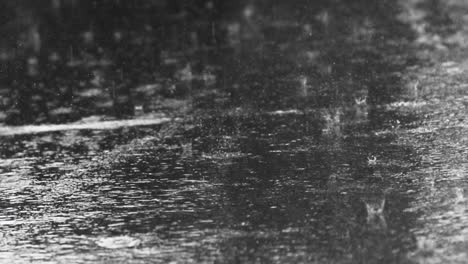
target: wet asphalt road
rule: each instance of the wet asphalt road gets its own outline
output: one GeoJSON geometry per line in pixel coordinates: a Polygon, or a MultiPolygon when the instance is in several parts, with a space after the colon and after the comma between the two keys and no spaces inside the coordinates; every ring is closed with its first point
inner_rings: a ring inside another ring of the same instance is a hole
{"type": "MultiPolygon", "coordinates": [[[[213,89],[184,99],[193,109],[170,122],[148,126],[120,127],[113,129],[66,130],[31,134],[5,135],[0,138],[0,246],[0,261],[6,263],[370,263],[465,263],[468,233],[466,224],[468,155],[466,58],[463,45],[464,28],[446,36],[431,30],[431,6],[419,6],[417,1],[408,1],[407,5],[389,18],[352,16],[359,27],[352,29],[335,43],[333,22],[325,30],[327,43],[318,42],[311,46],[303,46],[307,41],[275,40],[279,45],[271,48],[262,45],[264,54],[259,58],[246,51],[266,39],[245,42],[246,48],[228,54],[246,63],[239,67],[224,59],[222,66],[230,71],[231,90],[213,89]],[[296,59],[309,54],[314,67],[309,70],[307,62],[296,59]],[[372,29],[360,31],[363,23],[372,29]]],[[[463,4],[453,1],[445,6],[449,15],[462,20],[463,4]]]]}

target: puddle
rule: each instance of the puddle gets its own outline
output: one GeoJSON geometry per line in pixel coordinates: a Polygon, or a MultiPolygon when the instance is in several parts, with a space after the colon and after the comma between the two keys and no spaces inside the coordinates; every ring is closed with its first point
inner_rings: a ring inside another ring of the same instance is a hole
{"type": "MultiPolygon", "coordinates": [[[[129,121],[102,121],[91,119],[82,124],[17,127],[4,127],[0,139],[0,260],[21,263],[36,262],[161,263],[462,263],[466,258],[466,204],[467,143],[465,79],[449,79],[457,74],[457,70],[434,67],[424,61],[414,43],[438,49],[445,43],[428,37],[429,31],[417,31],[424,16],[419,13],[405,16],[398,2],[361,0],[351,3],[339,2],[331,6],[321,1],[310,5],[280,1],[273,3],[249,2],[227,28],[234,44],[230,48],[194,55],[175,74],[178,84],[139,85],[136,93],[155,92],[165,94],[167,100],[159,98],[150,107],[161,112],[177,108],[176,118],[136,119],[129,121]],[[192,73],[196,67],[203,68],[205,76],[192,73]]],[[[87,97],[102,93],[98,88],[85,92],[87,97]]],[[[181,63],[166,53],[169,65],[181,63]]],[[[423,6],[418,12],[436,11],[423,6]]]]}

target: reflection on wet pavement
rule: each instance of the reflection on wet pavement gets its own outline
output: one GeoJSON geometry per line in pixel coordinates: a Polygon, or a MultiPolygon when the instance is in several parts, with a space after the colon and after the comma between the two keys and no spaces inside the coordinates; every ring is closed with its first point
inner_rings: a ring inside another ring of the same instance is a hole
{"type": "MultiPolygon", "coordinates": [[[[446,77],[448,65],[438,68],[413,66],[414,56],[408,31],[391,13],[384,20],[367,13],[361,21],[359,12],[351,14],[354,25],[331,24],[328,17],[347,11],[326,9],[317,15],[324,25],[318,31],[329,41],[320,51],[308,50],[301,41],[291,44],[290,37],[282,35],[287,41],[271,37],[272,47],[265,47],[263,57],[247,52],[251,47],[268,41],[267,31],[261,40],[244,41],[246,46],[225,56],[238,56],[247,65],[221,65],[233,73],[226,77],[226,90],[194,95],[192,112],[177,122],[143,127],[126,127],[113,130],[76,130],[7,136],[0,138],[0,261],[16,263],[40,262],[63,263],[149,263],[434,263],[463,262],[466,257],[466,219],[467,128],[465,119],[467,97],[461,74],[452,70],[460,79],[441,88],[440,81],[446,77]],[[413,90],[407,92],[405,74],[431,77],[409,85],[413,90]],[[307,60],[296,63],[294,50],[309,53],[307,60]],[[348,42],[332,41],[334,31],[346,30],[342,37],[348,42]],[[439,89],[453,89],[442,96],[439,89]],[[386,42],[372,35],[387,36],[386,42]],[[388,36],[400,31],[404,36],[388,36]],[[434,69],[430,74],[417,72],[434,69]]],[[[269,28],[273,32],[295,26],[284,21],[269,28]]],[[[376,7],[396,9],[388,0],[376,7]]],[[[260,30],[252,23],[250,30],[260,30]]]]}
{"type": "MultiPolygon", "coordinates": [[[[136,129],[125,134],[136,138],[118,138],[121,133],[76,131],[51,135],[10,137],[10,142],[28,144],[27,153],[12,152],[5,161],[4,182],[15,182],[15,188],[2,189],[2,221],[4,252],[15,252],[14,256],[4,255],[5,259],[27,260],[56,259],[60,261],[104,261],[110,257],[112,262],[122,260],[138,263],[138,259],[186,261],[254,262],[258,260],[278,262],[302,262],[347,258],[351,261],[376,257],[393,258],[396,250],[401,250],[401,256],[414,243],[403,228],[416,220],[401,213],[408,205],[407,197],[397,189],[398,175],[405,172],[405,163],[411,163],[411,151],[386,138],[364,133],[347,133],[346,125],[338,132],[330,128],[325,117],[319,121],[316,114],[294,113],[279,115],[263,114],[210,117],[206,120],[199,120],[193,130],[190,144],[175,138],[162,139],[154,134],[159,128],[136,129]],[[383,145],[390,154],[379,153],[383,145]],[[70,136],[81,139],[73,145],[70,136]],[[118,247],[111,257],[106,253],[118,247]],[[109,148],[110,142],[121,146],[109,148]]],[[[7,144],[4,153],[17,144],[7,144]]]]}

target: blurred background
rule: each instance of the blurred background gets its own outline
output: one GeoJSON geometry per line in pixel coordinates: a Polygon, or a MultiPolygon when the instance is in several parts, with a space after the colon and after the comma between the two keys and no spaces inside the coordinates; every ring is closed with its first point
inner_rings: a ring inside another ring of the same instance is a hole
{"type": "Polygon", "coordinates": [[[395,71],[399,65],[382,63],[382,44],[387,49],[399,49],[401,43],[411,38],[411,30],[396,18],[401,9],[395,1],[356,0],[351,2],[342,0],[290,1],[243,0],[234,2],[215,0],[152,0],[142,1],[100,0],[49,0],[40,2],[29,0],[6,0],[1,2],[0,41],[0,122],[12,125],[35,123],[58,123],[76,120],[88,115],[102,115],[119,118],[129,117],[155,112],[184,113],[198,107],[233,107],[246,104],[250,107],[325,107],[344,104],[367,97],[376,103],[387,99],[398,92],[399,80],[378,80],[379,72],[395,71]]]}

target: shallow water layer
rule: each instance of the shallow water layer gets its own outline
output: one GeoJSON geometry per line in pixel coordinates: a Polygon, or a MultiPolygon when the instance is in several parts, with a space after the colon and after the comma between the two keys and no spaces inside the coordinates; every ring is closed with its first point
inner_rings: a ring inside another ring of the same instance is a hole
{"type": "Polygon", "coordinates": [[[91,135],[81,132],[72,133],[83,142],[70,142],[65,134],[11,138],[18,143],[37,143],[27,148],[30,153],[16,153],[6,159],[2,175],[3,209],[0,223],[3,230],[5,259],[29,260],[50,259],[64,261],[68,258],[91,258],[95,260],[112,262],[122,260],[136,262],[155,258],[162,261],[279,262],[304,262],[328,259],[356,261],[376,258],[391,259],[403,257],[415,241],[409,232],[417,217],[411,213],[402,213],[412,200],[401,187],[407,181],[403,176],[417,157],[410,149],[393,143],[391,139],[364,133],[345,137],[329,132],[325,134],[311,133],[306,121],[319,122],[307,114],[278,116],[266,115],[237,117],[236,129],[218,125],[207,135],[196,135],[189,141],[185,138],[160,141],[152,131],[159,128],[148,128],[143,141],[124,139],[125,144],[102,155],[96,155],[108,141],[118,141],[113,133],[97,132],[91,135]],[[122,249],[115,250],[111,240],[106,244],[100,243],[102,239],[116,236],[139,240],[138,247],[122,245],[122,249]],[[385,211],[367,212],[366,208],[385,206],[385,211]],[[127,154],[126,146],[132,149],[127,154]],[[379,150],[385,146],[386,152],[379,150]]]}
{"type": "Polygon", "coordinates": [[[2,260],[28,261],[117,262],[139,263],[148,261],[165,262],[251,262],[304,263],[315,262],[358,263],[366,262],[397,263],[410,262],[411,257],[419,258],[423,239],[443,222],[449,230],[460,228],[449,219],[437,224],[434,220],[457,216],[464,204],[463,185],[456,183],[450,173],[456,173],[461,177],[466,171],[462,142],[457,142],[464,127],[446,131],[455,137],[445,139],[445,145],[433,145],[438,136],[425,131],[411,122],[396,128],[389,127],[374,131],[364,128],[349,130],[349,126],[318,118],[316,113],[290,113],[284,114],[275,113],[213,116],[199,120],[190,135],[165,138],[158,134],[164,127],[135,128],[125,131],[74,131],[40,135],[11,137],[3,144],[2,177],[2,208],[0,225],[3,233],[2,260]],[[458,167],[436,165],[453,161],[458,167]],[[435,149],[424,149],[429,144],[435,149]]]}
{"type": "MultiPolygon", "coordinates": [[[[379,14],[388,8],[388,16],[380,17],[365,9],[358,12],[353,4],[340,4],[338,10],[321,7],[315,26],[326,43],[313,38],[294,41],[286,34],[279,39],[266,33],[288,32],[284,26],[296,28],[297,24],[276,23],[258,39],[245,40],[241,49],[227,52],[219,67],[224,67],[224,87],[193,92],[184,104],[194,107],[182,117],[169,122],[141,127],[117,127],[113,130],[96,129],[51,131],[33,134],[24,133],[0,137],[0,262],[17,263],[279,263],[464,263],[468,236],[465,223],[467,158],[467,96],[462,62],[426,63],[414,48],[414,43],[429,35],[414,29],[418,24],[410,18],[404,23],[395,18],[402,12],[393,1],[383,1],[385,5],[377,5],[379,14]],[[354,25],[340,22],[327,22],[326,15],[343,15],[349,11],[354,25]],[[310,55],[310,60],[295,60],[310,55]]],[[[251,24],[249,30],[260,30],[251,24]]],[[[368,1],[359,1],[358,7],[368,1]]]]}

